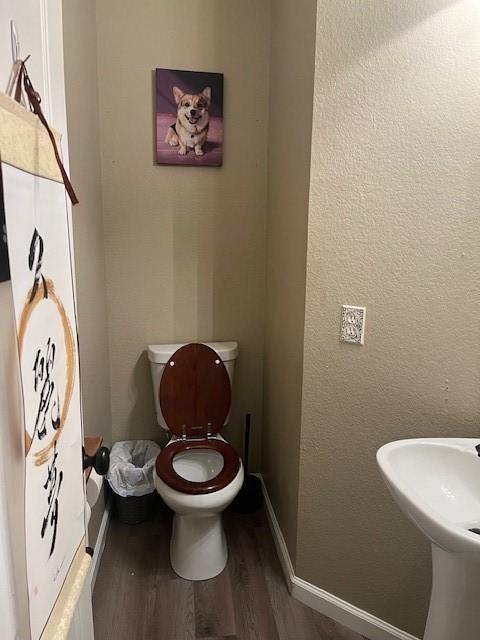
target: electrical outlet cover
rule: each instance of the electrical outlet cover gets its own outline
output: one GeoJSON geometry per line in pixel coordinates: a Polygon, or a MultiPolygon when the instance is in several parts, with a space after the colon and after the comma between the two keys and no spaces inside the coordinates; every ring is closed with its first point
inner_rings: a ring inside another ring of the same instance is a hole
{"type": "Polygon", "coordinates": [[[365,327],[366,307],[353,306],[349,305],[342,305],[341,330],[341,341],[360,345],[364,344],[365,327]]]}

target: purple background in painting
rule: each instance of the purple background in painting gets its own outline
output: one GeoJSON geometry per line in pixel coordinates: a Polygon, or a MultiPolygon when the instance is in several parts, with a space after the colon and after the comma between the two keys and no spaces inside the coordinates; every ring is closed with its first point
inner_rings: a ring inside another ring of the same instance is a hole
{"type": "Polygon", "coordinates": [[[222,117],[223,113],[223,74],[219,73],[214,73],[161,69],[156,69],[156,109],[157,113],[167,113],[176,114],[176,105],[172,90],[174,85],[181,89],[186,93],[200,93],[205,87],[209,86],[212,91],[212,97],[209,112],[212,117],[222,117]]]}

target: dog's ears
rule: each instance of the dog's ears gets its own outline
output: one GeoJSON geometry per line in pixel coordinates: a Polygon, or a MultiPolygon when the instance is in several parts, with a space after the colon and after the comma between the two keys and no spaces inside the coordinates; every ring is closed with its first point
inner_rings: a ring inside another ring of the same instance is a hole
{"type": "Polygon", "coordinates": [[[174,86],[173,89],[173,93],[175,100],[176,104],[178,105],[182,98],[184,94],[184,92],[180,89],[178,87],[174,86]]]}
{"type": "Polygon", "coordinates": [[[202,95],[205,96],[208,101],[208,103],[210,103],[211,97],[211,88],[209,87],[205,87],[202,92],[202,95]]]}

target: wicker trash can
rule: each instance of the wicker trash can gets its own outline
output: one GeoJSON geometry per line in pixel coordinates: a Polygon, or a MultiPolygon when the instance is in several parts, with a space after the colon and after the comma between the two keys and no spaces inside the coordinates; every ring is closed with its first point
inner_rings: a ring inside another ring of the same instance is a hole
{"type": "Polygon", "coordinates": [[[112,448],[110,458],[110,466],[107,479],[112,490],[117,514],[120,520],[127,524],[138,524],[148,519],[154,511],[157,497],[153,479],[153,471],[156,458],[160,452],[160,448],[155,442],[144,440],[124,441],[115,443],[112,448]]]}

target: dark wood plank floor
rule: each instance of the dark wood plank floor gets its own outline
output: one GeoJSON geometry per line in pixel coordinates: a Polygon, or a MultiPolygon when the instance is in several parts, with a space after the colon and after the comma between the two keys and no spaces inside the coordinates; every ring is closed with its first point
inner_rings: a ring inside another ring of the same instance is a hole
{"type": "Polygon", "coordinates": [[[171,527],[171,513],[161,508],[153,519],[143,524],[132,526],[124,525],[114,518],[111,525],[93,596],[95,632],[95,640],[363,640],[360,636],[305,606],[293,598],[288,593],[265,515],[262,511],[252,515],[240,515],[228,511],[223,515],[229,547],[229,562],[223,573],[214,579],[201,582],[190,582],[176,576],[169,564],[169,543],[171,527]]]}

